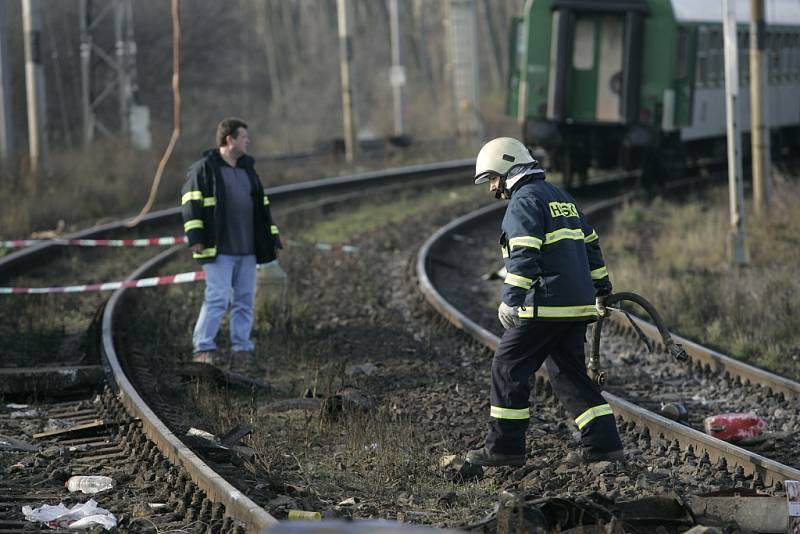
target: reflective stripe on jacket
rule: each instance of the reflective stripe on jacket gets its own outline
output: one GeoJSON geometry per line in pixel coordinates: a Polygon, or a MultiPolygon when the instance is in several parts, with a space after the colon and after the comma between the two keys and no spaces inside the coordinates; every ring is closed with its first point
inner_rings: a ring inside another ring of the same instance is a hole
{"type": "Polygon", "coordinates": [[[546,181],[542,173],[526,177],[514,187],[502,224],[500,243],[507,273],[504,281],[502,299],[508,306],[519,307],[519,316],[524,319],[556,321],[596,320],[595,291],[608,283],[608,273],[604,263],[597,233],[588,224],[583,214],[570,194],[546,181]]]}
{"type": "MultiPolygon", "coordinates": [[[[204,157],[193,164],[187,174],[187,179],[181,190],[181,201],[184,230],[190,247],[201,242],[205,247],[200,253],[193,253],[193,258],[202,263],[213,261],[217,255],[217,246],[220,226],[224,220],[225,200],[220,169],[220,165],[226,165],[217,148],[204,152],[204,157]]],[[[254,168],[254,161],[252,157],[243,154],[236,163],[238,167],[245,169],[250,180],[253,203],[254,247],[257,263],[265,263],[276,259],[276,249],[282,248],[278,228],[272,218],[269,201],[259,177],[254,168]]]]}

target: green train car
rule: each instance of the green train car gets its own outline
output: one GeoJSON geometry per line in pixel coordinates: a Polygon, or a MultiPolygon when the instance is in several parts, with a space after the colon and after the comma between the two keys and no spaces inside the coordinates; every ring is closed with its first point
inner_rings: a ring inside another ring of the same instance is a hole
{"type": "MultiPolygon", "coordinates": [[[[680,173],[688,161],[725,155],[725,116],[722,0],[527,0],[522,17],[512,20],[507,113],[518,118],[526,144],[546,149],[550,167],[562,173],[568,186],[574,178],[585,179],[588,168],[642,168],[653,177],[680,173]]],[[[773,153],[800,145],[800,0],[766,0],[767,43],[766,65],[768,89],[766,96],[773,153]]],[[[749,73],[749,36],[750,0],[731,0],[736,2],[740,79],[741,127],[746,132],[750,130],[749,73]]]]}

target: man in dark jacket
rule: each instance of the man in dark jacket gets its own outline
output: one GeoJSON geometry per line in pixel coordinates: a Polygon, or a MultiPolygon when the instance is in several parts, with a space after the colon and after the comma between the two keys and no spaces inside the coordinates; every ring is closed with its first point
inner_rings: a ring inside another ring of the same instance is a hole
{"type": "Polygon", "coordinates": [[[206,281],[204,300],[193,334],[194,362],[218,364],[216,336],[227,309],[231,306],[230,328],[231,346],[235,358],[245,358],[255,349],[251,337],[256,279],[256,265],[277,259],[277,250],[282,248],[278,230],[271,216],[269,201],[259,177],[255,171],[253,158],[246,154],[249,143],[247,125],[238,118],[226,118],[218,124],[216,136],[218,148],[206,151],[202,158],[190,167],[186,181],[182,189],[182,211],[185,233],[194,258],[202,264],[206,281]]]}
{"type": "Polygon", "coordinates": [[[498,199],[509,199],[509,204],[502,223],[500,243],[507,271],[498,316],[505,330],[492,362],[490,423],[484,447],[468,452],[467,461],[478,466],[523,465],[525,461],[525,435],[529,422],[529,378],[548,357],[549,380],[561,402],[572,414],[581,433],[582,447],[580,453],[571,453],[566,460],[571,463],[624,459],[624,453],[611,409],[586,371],[584,346],[586,325],[602,310],[602,298],[612,291],[596,232],[587,224],[572,195],[544,180],[544,172],[521,142],[511,138],[498,138],[484,145],[477,158],[475,184],[490,182],[490,189],[498,199]]]}

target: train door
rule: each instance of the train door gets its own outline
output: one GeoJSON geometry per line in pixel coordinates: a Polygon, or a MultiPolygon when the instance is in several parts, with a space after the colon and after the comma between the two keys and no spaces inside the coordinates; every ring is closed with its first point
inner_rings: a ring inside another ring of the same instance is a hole
{"type": "Polygon", "coordinates": [[[566,86],[568,94],[564,119],[580,122],[622,122],[622,78],[624,30],[624,17],[613,14],[600,14],[580,12],[575,14],[572,26],[572,46],[567,58],[568,62],[566,86]]]}

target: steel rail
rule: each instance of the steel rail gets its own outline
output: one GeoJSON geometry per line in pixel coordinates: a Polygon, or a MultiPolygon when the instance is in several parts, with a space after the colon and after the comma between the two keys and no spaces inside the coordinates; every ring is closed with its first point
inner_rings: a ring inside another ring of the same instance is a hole
{"type": "MultiPolygon", "coordinates": [[[[192,479],[206,494],[209,499],[223,504],[228,515],[245,523],[249,532],[262,532],[278,523],[276,519],[219,475],[178,438],[161,420],[139,394],[126,375],[114,346],[114,319],[115,313],[127,290],[123,288],[114,292],[106,304],[101,323],[102,353],[110,369],[113,382],[116,386],[118,398],[130,413],[141,420],[144,432],[171,462],[184,468],[190,475],[192,479]]],[[[164,263],[185,247],[177,245],[155,256],[136,269],[127,279],[133,279],[144,276],[164,263]]]]}
{"type": "MultiPolygon", "coordinates": [[[[246,524],[249,532],[262,532],[278,523],[275,518],[218,474],[180,440],[153,411],[128,378],[114,346],[114,317],[118,306],[124,299],[127,290],[123,288],[112,293],[103,311],[101,326],[101,349],[107,373],[120,401],[131,414],[142,421],[143,430],[169,460],[185,469],[197,486],[203,490],[211,501],[223,503],[227,515],[246,524]]],[[[459,160],[426,165],[417,165],[347,176],[336,177],[279,186],[267,189],[266,193],[274,200],[283,200],[313,194],[324,194],[355,187],[370,188],[396,185],[468,171],[474,167],[474,160],[459,160]]],[[[0,259],[0,273],[7,274],[53,252],[56,243],[44,241],[40,244],[12,253],[0,259]]],[[[186,248],[182,244],[164,251],[144,263],[128,276],[128,281],[140,277],[162,265],[174,254],[186,248]]],[[[111,232],[126,230],[124,219],[62,236],[67,239],[95,238],[111,232]]],[[[173,218],[179,221],[181,209],[177,207],[150,213],[143,219],[143,223],[163,223],[173,218]]]]}
{"type": "MultiPolygon", "coordinates": [[[[266,189],[266,193],[273,201],[286,199],[301,193],[325,194],[358,186],[363,187],[377,187],[441,176],[450,173],[471,172],[474,167],[475,159],[466,159],[428,164],[421,164],[343,176],[325,178],[277,186],[266,189]]],[[[0,259],[0,275],[6,275],[11,271],[32,263],[36,259],[53,251],[58,246],[55,242],[43,241],[42,243],[10,253],[0,259]]],[[[125,224],[128,219],[122,219],[61,236],[60,239],[83,239],[98,238],[113,232],[130,231],[125,224]]],[[[179,223],[182,209],[178,206],[148,213],[137,227],[145,225],[163,223],[173,217],[179,223]]]]}
{"type": "MultiPolygon", "coordinates": [[[[616,415],[649,431],[650,435],[676,439],[686,448],[691,446],[695,455],[700,456],[706,453],[711,461],[724,460],[730,468],[741,467],[745,474],[760,479],[765,486],[782,485],[784,480],[800,480],[800,471],[677,423],[633,404],[608,392],[602,392],[616,415]]],[[[428,302],[451,323],[494,351],[499,343],[498,337],[468,317],[447,300],[434,284],[430,270],[436,262],[436,253],[446,248],[448,239],[454,234],[464,233],[467,228],[478,226],[488,219],[497,217],[499,211],[505,208],[505,203],[498,203],[478,210],[454,220],[438,230],[422,245],[417,256],[416,269],[419,288],[428,302]]],[[[732,373],[744,373],[742,363],[705,349],[705,353],[714,353],[710,357],[718,369],[738,369],[732,373]],[[737,368],[727,366],[737,363],[737,368]]],[[[612,208],[623,201],[621,197],[589,207],[585,211],[586,215],[596,214],[601,210],[612,208]]],[[[702,351],[699,345],[689,342],[685,348],[698,359],[702,351]]],[[[749,374],[753,379],[770,374],[758,369],[759,373],[749,374]]],[[[539,377],[546,378],[546,371],[543,366],[538,372],[539,377]]],[[[676,342],[686,342],[681,337],[673,336],[676,342]]],[[[772,381],[782,384],[786,379],[772,381]]]]}
{"type": "MultiPolygon", "coordinates": [[[[249,532],[262,532],[278,523],[276,519],[219,475],[180,440],[160,419],[141,396],[127,377],[114,346],[114,316],[118,306],[124,299],[127,289],[123,288],[112,293],[103,313],[101,327],[102,351],[120,400],[129,412],[141,419],[144,431],[170,461],[185,468],[195,482],[206,494],[210,500],[222,503],[228,515],[247,524],[249,532]]],[[[279,195],[287,198],[311,192],[330,191],[364,183],[374,185],[378,182],[383,186],[402,180],[436,176],[464,170],[465,165],[471,168],[473,161],[446,164],[406,167],[400,172],[396,169],[374,173],[307,182],[274,188],[270,195],[274,198],[279,195]]],[[[128,280],[146,276],[165,263],[175,254],[186,249],[182,244],[166,250],[146,262],[129,275],[128,280]]],[[[161,213],[170,212],[167,217],[179,214],[179,210],[171,209],[161,213]]]]}
{"type": "MultiPolygon", "coordinates": [[[[709,348],[703,346],[698,343],[670,332],[673,341],[681,345],[689,356],[689,360],[696,366],[700,366],[706,370],[727,374],[732,380],[737,378],[744,384],[756,384],[769,389],[776,394],[782,394],[786,398],[800,398],[800,383],[740,361],[709,348]]],[[[657,328],[651,323],[635,316],[629,315],[631,319],[649,339],[656,342],[659,349],[663,350],[657,328]]],[[[628,317],[617,309],[609,308],[611,312],[609,317],[618,329],[633,330],[628,322],[628,317]]]]}
{"type": "MultiPolygon", "coordinates": [[[[249,532],[262,532],[277,524],[278,520],[219,475],[179,439],[155,413],[137,391],[126,375],[114,346],[114,316],[118,306],[123,300],[127,290],[123,288],[114,292],[105,307],[101,323],[102,353],[107,363],[119,399],[129,412],[141,419],[144,431],[170,461],[185,468],[195,483],[204,491],[209,499],[223,504],[228,515],[247,524],[249,532]]],[[[464,171],[474,165],[474,161],[460,161],[442,164],[408,167],[345,177],[338,177],[277,187],[266,192],[273,198],[289,198],[309,193],[329,192],[350,187],[368,184],[385,186],[406,181],[464,171]]],[[[181,244],[164,251],[146,262],[129,275],[128,279],[136,279],[147,275],[165,263],[176,253],[186,248],[181,244]]],[[[179,216],[181,210],[174,208],[152,214],[151,219],[179,216]]]]}

